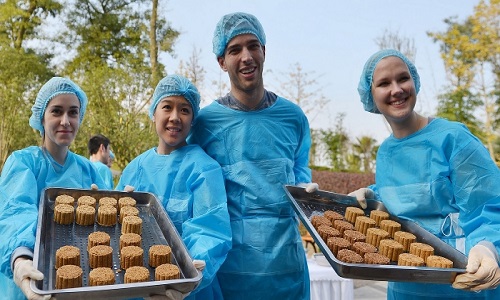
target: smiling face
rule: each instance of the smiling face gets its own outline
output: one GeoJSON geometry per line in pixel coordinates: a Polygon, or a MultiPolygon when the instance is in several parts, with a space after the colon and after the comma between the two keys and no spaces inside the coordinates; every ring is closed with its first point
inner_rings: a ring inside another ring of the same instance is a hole
{"type": "Polygon", "coordinates": [[[183,96],[169,96],[160,101],[157,106],[153,117],[153,121],[155,124],[157,134],[159,138],[159,144],[157,150],[159,154],[168,154],[177,149],[182,147],[187,144],[186,139],[190,131],[193,118],[193,111],[189,102],[183,96]]]}
{"type": "Polygon", "coordinates": [[[379,111],[383,114],[391,126],[398,124],[403,124],[407,122],[412,115],[416,102],[416,94],[414,82],[407,66],[400,58],[394,56],[390,56],[381,60],[377,65],[374,72],[373,77],[372,89],[371,89],[374,102],[379,111]]]}
{"type": "Polygon", "coordinates": [[[75,94],[60,94],[50,100],[45,110],[42,122],[45,134],[43,145],[48,149],[58,149],[67,148],[75,138],[80,125],[80,119],[79,115],[80,109],[80,102],[75,94]]]}
{"type": "MultiPolygon", "coordinates": [[[[229,42],[223,56],[217,59],[221,68],[228,73],[231,83],[231,91],[238,99],[238,95],[242,93],[246,94],[263,93],[264,88],[262,75],[265,58],[265,47],[261,45],[257,37],[252,34],[243,34],[235,37],[229,42]]],[[[261,101],[260,97],[257,101],[261,101]]]]}

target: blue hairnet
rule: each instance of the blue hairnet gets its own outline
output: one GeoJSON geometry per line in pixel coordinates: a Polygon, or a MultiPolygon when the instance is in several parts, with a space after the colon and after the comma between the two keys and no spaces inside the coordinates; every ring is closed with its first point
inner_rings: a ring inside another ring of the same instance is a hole
{"type": "Polygon", "coordinates": [[[61,77],[53,77],[42,86],[31,109],[32,114],[29,120],[29,123],[31,127],[39,131],[42,135],[44,131],[42,122],[45,110],[50,100],[61,94],[72,94],[76,96],[80,103],[80,115],[79,121],[81,125],[85,113],[88,101],[86,94],[80,87],[69,79],[61,77]]]}
{"type": "Polygon", "coordinates": [[[111,159],[115,159],[115,156],[112,150],[110,150],[109,153],[109,155],[111,159]]]}
{"type": "Polygon", "coordinates": [[[219,57],[223,56],[227,45],[235,36],[245,34],[254,34],[262,45],[265,46],[266,42],[265,34],[262,26],[256,17],[250,14],[241,12],[236,13],[228,14],[222,17],[218,23],[214,32],[213,43],[213,51],[216,56],[219,57]]]}
{"type": "Polygon", "coordinates": [[[200,108],[200,96],[198,91],[196,87],[186,78],[182,76],[178,75],[170,75],[163,78],[157,85],[154,92],[153,97],[152,103],[149,110],[149,117],[152,119],[157,106],[160,101],[165,98],[171,96],[182,96],[191,104],[193,111],[193,121],[197,115],[200,108]]]}
{"type": "Polygon", "coordinates": [[[394,56],[400,58],[407,66],[414,82],[416,93],[418,94],[420,87],[420,79],[416,68],[412,62],[405,56],[400,52],[396,50],[390,49],[386,49],[377,52],[371,56],[365,64],[360,80],[358,87],[358,92],[360,96],[360,99],[363,104],[366,111],[381,114],[374,103],[372,95],[371,90],[373,79],[373,74],[375,69],[377,65],[382,59],[390,56],[394,56]]]}

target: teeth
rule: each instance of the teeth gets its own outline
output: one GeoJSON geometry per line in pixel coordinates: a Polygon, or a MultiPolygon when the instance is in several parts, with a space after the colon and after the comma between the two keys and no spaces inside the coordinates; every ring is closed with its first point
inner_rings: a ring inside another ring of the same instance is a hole
{"type": "Polygon", "coordinates": [[[178,128],[167,128],[169,131],[180,132],[180,129],[178,128]]]}
{"type": "Polygon", "coordinates": [[[393,102],[394,105],[399,105],[405,102],[404,100],[400,100],[400,101],[393,102]]]}
{"type": "Polygon", "coordinates": [[[249,69],[251,70],[246,69],[248,70],[242,70],[243,75],[244,74],[248,74],[253,72],[255,70],[253,69],[249,69]]]}

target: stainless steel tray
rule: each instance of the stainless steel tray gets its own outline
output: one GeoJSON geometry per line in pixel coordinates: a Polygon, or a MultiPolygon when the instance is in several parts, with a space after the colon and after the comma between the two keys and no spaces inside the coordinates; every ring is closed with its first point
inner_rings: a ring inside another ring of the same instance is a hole
{"type": "MultiPolygon", "coordinates": [[[[348,278],[385,281],[402,281],[436,283],[452,283],[456,275],[464,273],[467,263],[467,258],[460,252],[421,227],[414,222],[398,218],[391,215],[391,219],[401,223],[401,229],[413,233],[417,238],[418,242],[427,243],[434,247],[436,255],[441,255],[453,261],[455,267],[446,269],[440,268],[398,266],[394,264],[384,265],[345,263],[336,258],[310,222],[310,217],[314,215],[323,215],[324,211],[331,210],[344,214],[347,206],[359,206],[355,197],[323,191],[318,191],[314,193],[307,193],[304,188],[289,185],[285,185],[284,188],[296,213],[319,247],[330,264],[339,276],[348,278]]],[[[371,210],[380,210],[387,211],[382,202],[371,200],[367,200],[368,207],[364,210],[367,216],[371,210]]]]}
{"type": "Polygon", "coordinates": [[[191,257],[173,224],[155,196],[151,193],[137,192],[130,193],[117,191],[99,191],[76,189],[46,188],[41,195],[33,263],[36,268],[44,273],[44,281],[31,281],[31,289],[39,294],[51,294],[59,300],[70,299],[119,299],[139,297],[144,297],[154,294],[164,294],[167,289],[174,289],[184,293],[194,290],[201,280],[202,274],[194,268],[191,257]],[[62,194],[67,194],[72,196],[76,199],[83,195],[89,195],[99,199],[106,196],[118,198],[126,196],[133,197],[136,201],[136,206],[143,221],[142,234],[142,246],[144,250],[144,266],[150,270],[150,282],[124,284],[124,270],[120,270],[119,250],[119,237],[121,233],[121,223],[111,227],[100,226],[96,223],[92,226],[82,226],[75,223],[71,225],[61,225],[53,222],[55,198],[62,194]],[[111,235],[111,246],[113,250],[113,270],[115,274],[115,284],[103,286],[88,286],[88,275],[90,270],[86,248],[88,235],[95,231],[103,231],[111,235]],[[58,248],[65,245],[71,245],[79,247],[81,251],[81,266],[83,270],[83,286],[78,288],[55,289],[56,272],[55,267],[55,254],[58,248]],[[172,262],[180,268],[182,278],[174,280],[154,281],[154,269],[148,266],[148,248],[154,244],[168,244],[172,249],[172,262]]]}

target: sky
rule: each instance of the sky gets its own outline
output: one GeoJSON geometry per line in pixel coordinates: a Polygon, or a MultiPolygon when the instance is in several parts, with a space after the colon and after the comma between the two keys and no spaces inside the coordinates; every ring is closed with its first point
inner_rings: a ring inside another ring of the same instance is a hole
{"type": "MultiPolygon", "coordinates": [[[[425,115],[434,115],[437,102],[436,97],[447,83],[443,62],[440,57],[439,46],[428,36],[426,32],[445,32],[447,27],[443,20],[454,16],[461,22],[471,15],[480,0],[349,0],[345,1],[327,0],[300,1],[296,0],[169,0],[160,2],[160,9],[172,27],[182,32],[175,46],[176,57],[163,57],[161,61],[167,65],[167,71],[178,67],[180,60],[187,61],[195,48],[200,50],[200,64],[206,72],[202,95],[214,94],[215,88],[210,85],[211,80],[226,79],[228,74],[221,72],[212,50],[213,29],[224,14],[240,11],[253,14],[259,19],[266,33],[266,61],[264,65],[264,72],[272,70],[274,76],[264,75],[265,88],[271,91],[279,85],[275,74],[288,73],[296,63],[318,83],[317,87],[328,100],[327,105],[317,117],[310,119],[310,127],[314,129],[334,129],[338,113],[345,113],[343,124],[351,139],[363,136],[371,136],[381,143],[390,133],[388,127],[381,116],[364,111],[357,92],[357,87],[363,66],[368,57],[379,50],[375,41],[387,31],[397,33],[400,37],[413,40],[417,51],[415,61],[420,77],[422,86],[418,97],[416,110],[425,115]]],[[[214,99],[204,99],[203,104],[209,103],[214,99]]]]}

